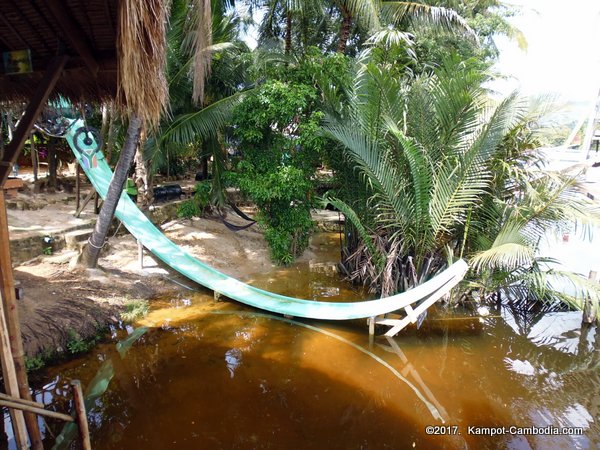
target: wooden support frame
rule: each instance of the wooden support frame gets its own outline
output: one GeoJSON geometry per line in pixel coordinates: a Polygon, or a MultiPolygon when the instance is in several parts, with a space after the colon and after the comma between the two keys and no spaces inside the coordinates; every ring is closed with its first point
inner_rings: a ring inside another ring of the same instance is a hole
{"type": "MultiPolygon", "coordinates": [[[[2,365],[2,371],[6,391],[13,397],[20,398],[17,379],[10,349],[10,342],[4,312],[3,302],[0,302],[0,347],[1,351],[0,358],[2,365]]],[[[28,449],[28,439],[23,411],[11,409],[10,412],[12,425],[16,443],[18,449],[28,449]]]]}
{"type": "MultiPolygon", "coordinates": [[[[11,141],[7,145],[0,161],[0,188],[4,184],[14,164],[18,158],[33,126],[36,121],[56,84],[61,74],[68,59],[67,55],[61,55],[54,58],[48,67],[44,75],[28,105],[15,130],[11,141]]],[[[4,240],[0,244],[5,245],[4,240]]]]}
{"type": "MultiPolygon", "coordinates": [[[[0,393],[0,407],[7,407],[12,412],[17,412],[21,413],[26,412],[35,415],[61,420],[67,422],[74,422],[77,424],[83,450],[91,450],[91,444],[83,391],[79,380],[72,380],[70,384],[73,392],[73,411],[72,415],[46,410],[44,404],[0,393]]],[[[20,445],[19,448],[29,448],[26,446],[20,445]]]]}
{"type": "Polygon", "coordinates": [[[71,381],[71,386],[73,390],[74,405],[74,409],[76,413],[76,418],[79,430],[83,450],[91,450],[91,445],[88,425],[83,393],[79,379],[71,381]]]}
{"type": "MultiPolygon", "coordinates": [[[[31,130],[56,84],[63,70],[68,59],[67,55],[59,55],[52,60],[29,103],[14,132],[11,141],[5,148],[0,161],[0,291],[2,299],[0,325],[0,338],[2,342],[2,350],[1,355],[3,372],[7,390],[11,396],[31,401],[31,396],[24,361],[24,354],[14,287],[6,210],[4,198],[4,192],[1,188],[4,184],[13,165],[16,161],[31,130]]],[[[11,414],[18,448],[28,448],[27,429],[29,433],[29,439],[34,450],[42,449],[41,436],[35,415],[30,413],[23,415],[23,411],[11,409],[11,414]]]]}
{"type": "MultiPolygon", "coordinates": [[[[11,396],[30,401],[31,397],[26,370],[23,346],[14,283],[8,235],[8,223],[4,198],[4,191],[0,188],[0,242],[3,242],[0,246],[0,292],[2,299],[0,303],[0,325],[2,337],[2,366],[4,378],[7,382],[6,389],[11,396]],[[8,348],[4,349],[4,335],[6,335],[8,348]]],[[[26,432],[20,430],[22,420],[24,419],[31,443],[32,449],[42,449],[42,443],[41,435],[35,414],[13,414],[13,425],[17,439],[17,443],[27,443],[26,432]]]]}
{"type": "Polygon", "coordinates": [[[29,412],[46,417],[57,419],[69,422],[73,422],[74,420],[72,416],[66,414],[45,410],[43,404],[31,402],[33,404],[25,403],[19,399],[3,395],[0,399],[0,405],[9,408],[29,412]]]}
{"type": "Polygon", "coordinates": [[[430,295],[419,302],[417,306],[413,308],[416,303],[408,304],[401,308],[405,314],[405,318],[390,318],[385,316],[371,317],[368,319],[369,335],[373,337],[375,330],[375,325],[383,325],[391,327],[385,334],[386,337],[392,337],[396,335],[410,323],[416,323],[420,315],[424,313],[430,307],[445,296],[449,294],[452,289],[462,280],[464,273],[460,273],[452,278],[444,285],[430,295]]]}

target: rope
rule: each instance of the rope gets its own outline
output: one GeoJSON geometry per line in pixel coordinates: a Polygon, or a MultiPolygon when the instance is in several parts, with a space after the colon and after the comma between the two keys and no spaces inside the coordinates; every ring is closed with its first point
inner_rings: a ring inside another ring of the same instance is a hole
{"type": "Polygon", "coordinates": [[[101,249],[105,246],[108,241],[108,239],[105,239],[104,244],[103,242],[102,246],[98,246],[94,245],[91,241],[91,236],[87,241],[89,245],[97,249],[101,249]]]}
{"type": "Polygon", "coordinates": [[[113,239],[116,236],[120,229],[123,224],[123,222],[121,221],[119,221],[119,224],[116,230],[112,236],[113,239]]]}

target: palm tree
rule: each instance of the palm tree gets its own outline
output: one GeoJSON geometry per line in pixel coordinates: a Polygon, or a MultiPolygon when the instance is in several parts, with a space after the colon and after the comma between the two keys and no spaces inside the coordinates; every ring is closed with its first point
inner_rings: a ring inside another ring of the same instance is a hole
{"type": "MultiPolygon", "coordinates": [[[[102,208],[87,248],[85,259],[88,267],[95,267],[106,237],[129,170],[131,166],[142,129],[150,131],[157,126],[156,121],[164,110],[168,93],[165,74],[167,60],[166,39],[167,35],[168,3],[158,0],[150,2],[132,2],[128,5],[127,14],[120,15],[120,34],[118,43],[120,55],[120,81],[118,95],[119,103],[128,107],[129,111],[138,111],[137,115],[131,114],[125,143],[122,150],[102,208]],[[140,94],[139,85],[145,85],[149,91],[140,94]],[[145,83],[142,77],[148,77],[153,83],[145,83]],[[145,43],[146,47],[139,48],[139,42],[145,43]]],[[[194,23],[197,29],[191,47],[195,50],[194,79],[195,93],[198,99],[202,97],[202,86],[207,75],[204,48],[208,25],[205,20],[210,17],[210,1],[204,0],[200,2],[183,2],[175,11],[180,13],[182,9],[188,12],[196,11],[194,23]]]]}
{"type": "MultiPolygon", "coordinates": [[[[154,161],[155,165],[163,161],[168,162],[167,155],[180,149],[187,151],[191,147],[197,150],[197,156],[205,163],[210,156],[213,160],[212,195],[213,201],[221,207],[224,203],[222,184],[222,175],[226,156],[222,149],[222,130],[230,121],[232,109],[245,95],[243,91],[248,84],[247,73],[250,62],[248,47],[238,39],[238,21],[236,17],[226,14],[224,1],[214,0],[212,7],[213,15],[211,45],[202,49],[204,55],[214,56],[211,69],[211,76],[206,79],[203,95],[203,105],[200,109],[192,100],[192,81],[190,75],[194,55],[186,45],[190,40],[190,30],[186,28],[187,14],[185,8],[179,9],[180,14],[174,16],[169,34],[170,49],[168,75],[171,104],[171,114],[164,117],[158,129],[154,132],[145,149],[145,159],[154,161]]],[[[184,0],[178,2],[185,4],[184,0]]]]}
{"type": "Polygon", "coordinates": [[[363,27],[371,33],[390,27],[399,27],[405,29],[408,23],[413,22],[424,23],[435,26],[441,26],[452,31],[458,31],[474,38],[474,33],[466,22],[457,12],[452,9],[413,2],[405,2],[374,0],[333,0],[339,9],[342,20],[340,27],[337,51],[341,53],[345,53],[353,21],[357,20],[363,27]]]}
{"type": "Polygon", "coordinates": [[[582,300],[587,298],[596,308],[600,299],[600,290],[597,285],[583,277],[554,268],[556,260],[540,253],[540,243],[552,231],[561,233],[574,227],[585,234],[590,232],[590,226],[600,224],[600,208],[580,193],[578,174],[544,171],[544,157],[535,149],[540,146],[529,124],[538,122],[545,112],[547,100],[535,101],[528,112],[506,137],[492,163],[494,176],[491,187],[494,201],[486,201],[480,210],[473,210],[471,237],[464,242],[475,276],[471,281],[471,287],[477,290],[481,298],[505,299],[512,302],[541,300],[553,305],[562,303],[579,309],[583,307],[582,300]]]}
{"type": "Polygon", "coordinates": [[[528,125],[536,119],[514,94],[497,105],[491,104],[480,87],[482,78],[478,71],[470,69],[468,63],[447,61],[432,77],[422,77],[409,86],[389,76],[389,72],[371,63],[366,64],[359,73],[348,109],[339,116],[330,118],[324,131],[343,145],[367,191],[366,206],[352,201],[352,197],[331,199],[355,228],[360,241],[347,256],[352,278],[367,283],[385,295],[421,282],[457,255],[470,261],[472,272],[464,288],[467,293],[477,291],[481,300],[503,294],[504,298],[560,302],[581,308],[586,297],[597,307],[600,297],[598,286],[580,276],[552,268],[552,259],[538,254],[539,241],[550,229],[560,229],[575,221],[578,225],[600,224],[600,209],[578,193],[576,177],[540,171],[541,156],[534,151],[537,145],[528,125]],[[571,284],[576,292],[567,295],[562,288],[567,283],[571,284]]]}
{"type": "Polygon", "coordinates": [[[353,278],[370,284],[385,295],[418,284],[441,268],[456,252],[460,243],[459,232],[467,220],[470,209],[479,204],[491,181],[489,162],[515,116],[516,100],[513,96],[496,106],[486,105],[479,84],[480,76],[467,68],[450,62],[434,76],[420,79],[408,87],[371,62],[363,66],[357,78],[348,109],[340,118],[331,117],[324,128],[327,135],[341,143],[365,184],[368,194],[367,206],[358,214],[342,199],[332,199],[357,229],[363,241],[351,259],[356,262],[353,278]]]}

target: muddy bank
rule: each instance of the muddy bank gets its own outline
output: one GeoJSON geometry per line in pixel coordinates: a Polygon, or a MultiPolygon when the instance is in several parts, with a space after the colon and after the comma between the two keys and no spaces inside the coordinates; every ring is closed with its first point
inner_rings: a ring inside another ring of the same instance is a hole
{"type": "MultiPolygon", "coordinates": [[[[25,351],[29,357],[46,356],[63,350],[74,334],[84,339],[95,335],[108,324],[117,322],[125,304],[133,299],[151,299],[159,295],[175,294],[182,289],[181,284],[199,288],[170,269],[152,256],[149,252],[145,252],[143,270],[139,265],[137,244],[133,237],[127,233],[111,238],[106,251],[101,257],[98,269],[92,270],[76,266],[77,252],[67,249],[48,255],[41,255],[14,268],[14,278],[22,286],[23,298],[18,301],[25,351]]],[[[270,260],[268,249],[261,232],[256,227],[236,233],[230,231],[220,221],[213,219],[169,221],[162,227],[166,234],[178,244],[204,262],[230,275],[243,279],[252,274],[271,270],[273,266],[270,260]]]]}
{"type": "MultiPolygon", "coordinates": [[[[41,245],[30,249],[30,240],[37,244],[47,233],[57,239],[73,230],[91,230],[96,217],[91,204],[83,210],[80,218],[74,218],[76,204],[74,196],[66,193],[42,193],[32,195],[31,190],[17,195],[8,213],[11,248],[14,255],[15,279],[22,287],[24,295],[19,304],[25,350],[29,357],[63,351],[69,340],[75,335],[83,339],[97,334],[99,329],[119,320],[119,315],[127,301],[174,294],[183,289],[182,285],[202,289],[173,271],[148,252],[144,252],[143,269],[139,264],[137,242],[123,227],[111,237],[99,262],[99,269],[91,270],[76,266],[75,261],[87,237],[83,234],[80,242],[70,248],[57,247],[48,255],[43,254],[41,245]],[[24,262],[30,253],[36,256],[24,262]]],[[[236,232],[227,228],[218,216],[190,219],[173,219],[176,214],[176,204],[172,202],[161,205],[149,214],[169,238],[200,260],[230,276],[247,281],[257,274],[273,271],[275,267],[271,261],[267,244],[258,225],[236,232]]],[[[316,221],[338,228],[336,215],[325,211],[315,216],[316,221]]],[[[236,225],[248,224],[229,209],[226,213],[227,221],[236,225]]],[[[314,256],[309,248],[300,260],[310,260],[314,256]]],[[[251,208],[246,208],[246,213],[252,214],[251,208]]]]}

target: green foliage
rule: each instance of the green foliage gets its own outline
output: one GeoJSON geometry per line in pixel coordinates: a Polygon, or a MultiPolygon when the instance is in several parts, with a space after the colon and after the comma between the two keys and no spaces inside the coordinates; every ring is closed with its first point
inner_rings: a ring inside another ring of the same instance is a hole
{"type": "Polygon", "coordinates": [[[46,363],[45,359],[41,356],[29,357],[25,356],[25,363],[26,371],[29,372],[33,372],[38,370],[44,367],[46,363]]]}
{"type": "Polygon", "coordinates": [[[282,264],[288,264],[306,248],[312,225],[310,214],[315,168],[320,159],[324,141],[317,133],[323,113],[317,109],[318,91],[313,85],[272,80],[258,88],[236,108],[234,133],[239,140],[243,158],[236,168],[236,172],[228,174],[228,180],[235,185],[258,206],[258,221],[265,229],[265,235],[275,261],[282,264]]]}
{"type": "Polygon", "coordinates": [[[52,246],[47,246],[43,247],[42,251],[44,255],[51,255],[53,254],[53,250],[52,246]]]}
{"type": "Polygon", "coordinates": [[[89,339],[82,338],[75,330],[71,329],[70,328],[67,332],[68,338],[66,345],[68,351],[73,355],[86,352],[90,350],[97,342],[97,338],[93,337],[89,339]]]}
{"type": "MultiPolygon", "coordinates": [[[[374,283],[385,295],[418,284],[446,264],[448,250],[458,243],[470,210],[480,204],[491,179],[488,165],[514,117],[515,99],[511,97],[494,108],[486,108],[479,85],[481,78],[479,72],[464,62],[450,61],[433,76],[418,80],[409,86],[374,63],[366,64],[358,74],[348,111],[341,118],[331,117],[325,127],[326,132],[345,147],[345,153],[359,173],[359,178],[367,193],[366,204],[348,217],[358,230],[360,241],[369,251],[350,252],[356,255],[365,255],[366,259],[357,261],[350,271],[368,277],[357,281],[369,284],[374,283]],[[363,237],[372,223],[373,243],[363,237]],[[385,258],[385,264],[380,263],[382,252],[385,258]]],[[[356,200],[351,192],[346,191],[345,203],[353,204],[356,200]]]]}
{"type": "Polygon", "coordinates": [[[247,162],[243,161],[239,164],[237,173],[229,173],[229,179],[240,188],[242,192],[253,200],[258,208],[257,221],[265,228],[265,236],[270,248],[272,257],[278,264],[290,264],[308,245],[308,241],[313,225],[310,215],[312,184],[303,171],[297,168],[289,166],[281,166],[275,167],[270,171],[259,173],[247,162]]]}
{"type": "Polygon", "coordinates": [[[202,214],[196,203],[193,199],[188,199],[178,205],[177,210],[177,217],[187,219],[191,219],[195,217],[198,217],[202,214]]]}
{"type": "Polygon", "coordinates": [[[127,301],[124,306],[124,311],[120,313],[120,316],[123,321],[127,323],[132,323],[144,317],[148,314],[149,308],[149,304],[147,300],[140,299],[136,299],[127,301]]]}
{"type": "Polygon", "coordinates": [[[493,39],[500,35],[504,35],[516,41],[521,48],[526,48],[527,44],[521,31],[513,27],[507,19],[517,13],[516,8],[495,0],[490,0],[474,2],[460,2],[452,0],[430,0],[425,2],[440,7],[451,8],[463,17],[468,25],[474,30],[478,37],[478,42],[458,33],[453,33],[437,28],[427,27],[417,24],[411,30],[415,35],[415,51],[418,57],[414,67],[416,73],[429,72],[446,58],[448,54],[457,53],[462,60],[473,59],[477,62],[479,70],[485,70],[492,66],[498,57],[498,50],[493,39]]]}
{"type": "Polygon", "coordinates": [[[177,216],[180,218],[192,219],[190,218],[201,216],[205,209],[210,205],[212,188],[210,183],[206,181],[196,183],[195,192],[193,198],[187,200],[179,204],[177,210],[177,216]]]}

